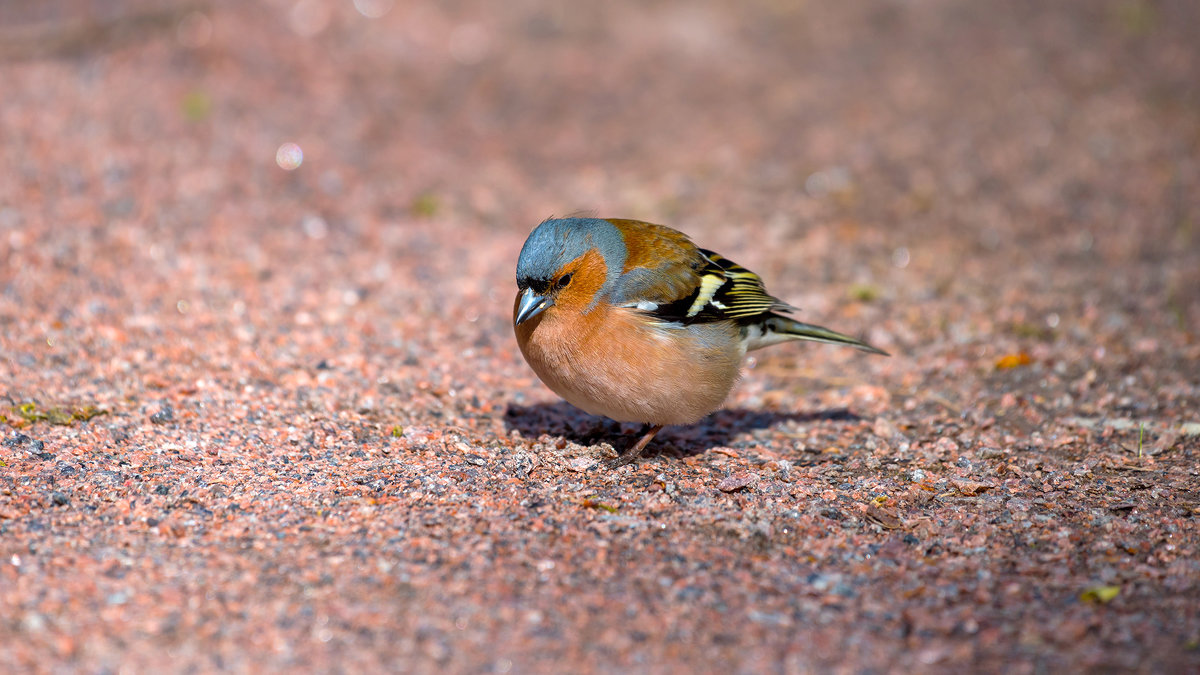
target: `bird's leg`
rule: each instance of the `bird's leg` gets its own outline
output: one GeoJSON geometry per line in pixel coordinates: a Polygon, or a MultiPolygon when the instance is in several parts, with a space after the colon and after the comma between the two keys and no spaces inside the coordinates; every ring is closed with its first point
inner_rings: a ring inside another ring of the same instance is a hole
{"type": "Polygon", "coordinates": [[[663,427],[663,425],[656,425],[646,424],[643,428],[641,437],[618,455],[618,457],[610,463],[610,468],[615,468],[635,462],[642,454],[649,443],[663,427]]]}
{"type": "Polygon", "coordinates": [[[654,425],[646,424],[642,430],[642,436],[626,450],[624,454],[634,459],[640,457],[649,443],[663,427],[663,425],[654,425]]]}

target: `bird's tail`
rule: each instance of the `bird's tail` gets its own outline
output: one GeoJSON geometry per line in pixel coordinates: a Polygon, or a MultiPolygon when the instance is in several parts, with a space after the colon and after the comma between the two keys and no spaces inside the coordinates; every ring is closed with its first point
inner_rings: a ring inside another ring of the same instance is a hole
{"type": "Polygon", "coordinates": [[[801,322],[776,314],[770,314],[762,323],[763,335],[760,339],[762,344],[754,344],[751,349],[788,340],[802,340],[819,342],[853,347],[868,352],[888,356],[888,353],[860,340],[824,327],[801,322]]]}

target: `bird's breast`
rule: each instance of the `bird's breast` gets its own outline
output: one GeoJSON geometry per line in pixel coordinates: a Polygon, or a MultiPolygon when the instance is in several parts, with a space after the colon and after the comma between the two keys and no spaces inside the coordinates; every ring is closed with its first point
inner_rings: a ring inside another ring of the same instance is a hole
{"type": "Polygon", "coordinates": [[[684,325],[655,323],[633,308],[599,306],[589,314],[570,314],[551,308],[542,315],[515,328],[523,355],[538,376],[550,389],[584,411],[622,421],[661,424],[691,424],[720,407],[736,380],[743,351],[736,326],[720,324],[684,325]]]}

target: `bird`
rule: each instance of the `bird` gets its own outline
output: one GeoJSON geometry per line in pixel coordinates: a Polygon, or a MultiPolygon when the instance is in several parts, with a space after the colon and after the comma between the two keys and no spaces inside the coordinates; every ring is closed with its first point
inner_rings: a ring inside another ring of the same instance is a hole
{"type": "Polygon", "coordinates": [[[652,439],[664,426],[693,424],[721,407],[739,377],[741,361],[747,352],[788,341],[810,341],[842,345],[884,356],[888,353],[856,338],[788,317],[799,310],[768,293],[760,276],[713,251],[698,247],[687,235],[670,227],[637,220],[574,217],[545,219],[532,230],[519,253],[516,269],[517,292],[512,315],[517,344],[526,362],[546,386],[576,408],[620,422],[642,423],[641,435],[610,463],[613,467],[636,462],[652,439]]]}

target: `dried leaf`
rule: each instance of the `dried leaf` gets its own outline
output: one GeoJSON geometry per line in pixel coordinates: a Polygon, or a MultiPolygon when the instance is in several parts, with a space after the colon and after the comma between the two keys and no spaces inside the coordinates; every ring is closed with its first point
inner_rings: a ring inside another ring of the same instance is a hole
{"type": "Polygon", "coordinates": [[[1031,356],[1025,352],[1018,352],[1020,353],[1006,355],[999,359],[995,364],[995,369],[998,370],[1010,369],[1031,364],[1032,360],[1031,356]]]}
{"type": "Polygon", "coordinates": [[[1104,585],[1098,585],[1087,588],[1080,595],[1080,601],[1105,604],[1117,597],[1121,589],[1119,586],[1104,585]]]}
{"type": "Polygon", "coordinates": [[[885,529],[899,529],[903,527],[903,522],[895,512],[883,509],[874,504],[868,504],[866,510],[865,515],[867,519],[878,524],[885,529]]]}
{"type": "MultiPolygon", "coordinates": [[[[99,415],[108,414],[107,410],[88,405],[73,410],[60,407],[55,407],[48,409],[40,409],[35,402],[27,402],[17,407],[16,411],[25,422],[31,424],[44,421],[54,425],[68,426],[77,421],[87,421],[99,415]]],[[[14,420],[9,420],[4,416],[0,416],[0,420],[4,420],[14,427],[24,426],[24,424],[17,425],[14,420]]]]}
{"type": "Polygon", "coordinates": [[[17,410],[18,414],[28,422],[32,423],[48,419],[44,412],[39,411],[35,403],[29,402],[20,405],[17,410]]]}
{"type": "Polygon", "coordinates": [[[45,418],[51,425],[67,426],[73,423],[76,418],[72,413],[61,408],[55,407],[46,412],[45,418]]]}
{"type": "Polygon", "coordinates": [[[72,414],[75,420],[87,421],[97,416],[108,414],[108,410],[99,408],[92,405],[86,405],[84,407],[74,410],[72,414]]]}
{"type": "Polygon", "coordinates": [[[602,510],[612,513],[618,513],[618,508],[603,502],[601,502],[593,498],[585,498],[580,504],[586,508],[602,510]]]}

